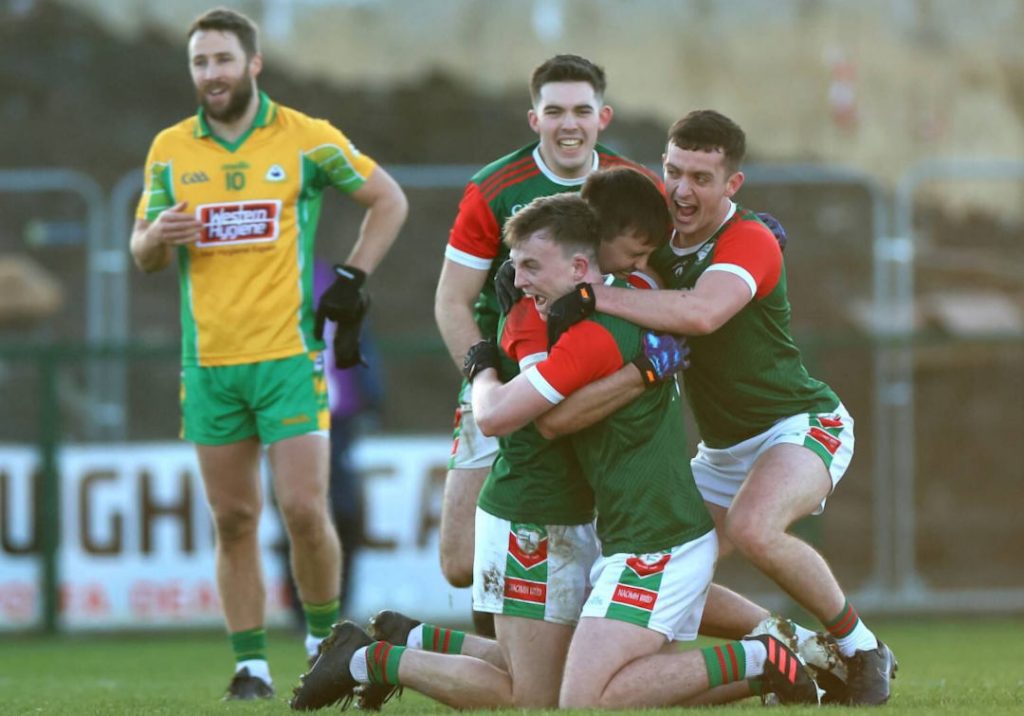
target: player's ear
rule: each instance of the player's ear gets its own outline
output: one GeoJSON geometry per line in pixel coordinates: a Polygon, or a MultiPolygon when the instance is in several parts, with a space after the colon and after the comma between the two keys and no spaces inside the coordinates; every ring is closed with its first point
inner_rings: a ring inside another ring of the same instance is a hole
{"type": "Polygon", "coordinates": [[[262,56],[260,53],[256,53],[249,61],[249,70],[250,76],[254,78],[258,76],[262,69],[262,56]]]}
{"type": "Polygon", "coordinates": [[[573,281],[579,283],[588,274],[590,266],[590,261],[586,256],[577,253],[573,256],[572,265],[572,273],[573,281]]]}
{"type": "Polygon", "coordinates": [[[532,131],[539,134],[539,119],[537,113],[531,108],[528,112],[528,123],[532,131]]]}
{"type": "Polygon", "coordinates": [[[742,171],[737,171],[730,176],[727,181],[725,195],[730,198],[738,192],[744,181],[745,177],[742,171]]]}
{"type": "Polygon", "coordinates": [[[605,104],[601,106],[601,107],[598,113],[599,121],[599,131],[603,131],[608,126],[612,120],[614,112],[612,106],[605,104]]]}

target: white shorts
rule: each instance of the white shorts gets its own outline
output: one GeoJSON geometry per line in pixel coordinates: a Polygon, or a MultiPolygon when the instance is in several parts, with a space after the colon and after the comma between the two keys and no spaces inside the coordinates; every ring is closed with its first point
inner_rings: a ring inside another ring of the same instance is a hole
{"type": "MultiPolygon", "coordinates": [[[[766,431],[728,448],[719,449],[709,448],[702,441],[698,446],[697,455],[690,461],[695,481],[706,502],[728,508],[759,456],[777,444],[795,444],[808,448],[820,457],[828,470],[834,489],[849,466],[854,450],[854,421],[841,403],[832,414],[799,414],[779,421],[766,431]]],[[[825,497],[813,514],[821,514],[828,496],[825,497]]]]}
{"type": "Polygon", "coordinates": [[[473,417],[471,401],[471,384],[464,382],[459,398],[459,404],[455,413],[453,429],[453,442],[448,469],[467,469],[490,468],[497,456],[499,445],[496,437],[486,436],[481,433],[473,417]]]}
{"type": "Polygon", "coordinates": [[[599,551],[593,524],[575,525],[542,525],[512,522],[493,516],[478,507],[476,511],[473,592],[473,606],[476,611],[527,618],[560,624],[576,625],[589,588],[588,575],[599,551]]]}
{"type": "Polygon", "coordinates": [[[615,554],[608,557],[599,557],[593,568],[591,577],[594,587],[582,610],[581,617],[597,617],[629,622],[663,634],[671,641],[689,641],[696,638],[714,571],[718,548],[716,532],[712,529],[707,534],[666,551],[649,554],[615,554]]]}

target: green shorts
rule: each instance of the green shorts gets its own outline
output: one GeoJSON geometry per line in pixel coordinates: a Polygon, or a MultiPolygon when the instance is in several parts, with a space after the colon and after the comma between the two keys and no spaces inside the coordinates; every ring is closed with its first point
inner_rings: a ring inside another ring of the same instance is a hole
{"type": "Polygon", "coordinates": [[[236,365],[207,367],[183,366],[181,380],[182,438],[198,444],[217,445],[232,443],[257,435],[263,445],[315,431],[330,431],[330,418],[322,354],[317,351],[281,359],[236,365]]]}

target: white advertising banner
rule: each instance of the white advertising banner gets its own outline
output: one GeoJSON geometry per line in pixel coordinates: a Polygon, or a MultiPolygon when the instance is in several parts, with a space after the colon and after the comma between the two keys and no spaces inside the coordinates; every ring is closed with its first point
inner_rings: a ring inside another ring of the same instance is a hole
{"type": "MultiPolygon", "coordinates": [[[[214,572],[214,535],[193,448],[182,443],[77,446],[64,446],[57,459],[61,485],[59,515],[60,539],[59,557],[61,625],[68,630],[222,625],[214,572]]],[[[443,579],[438,566],[438,524],[449,439],[444,437],[403,438],[385,437],[363,439],[353,453],[364,480],[367,542],[353,565],[350,618],[364,619],[382,607],[403,610],[438,622],[465,622],[470,611],[470,591],[451,589],[443,579]]],[[[35,522],[38,456],[33,447],[0,445],[0,630],[37,626],[41,619],[39,529],[35,522]]],[[[268,598],[268,625],[283,624],[288,620],[282,527],[268,496],[261,521],[260,538],[268,598]]]]}

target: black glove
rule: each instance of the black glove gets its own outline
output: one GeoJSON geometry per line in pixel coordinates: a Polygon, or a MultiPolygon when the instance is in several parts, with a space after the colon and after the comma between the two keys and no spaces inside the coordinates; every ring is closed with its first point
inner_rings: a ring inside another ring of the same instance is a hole
{"type": "Polygon", "coordinates": [[[780,251],[784,251],[787,243],[787,235],[785,230],[779,221],[772,214],[765,212],[759,212],[755,214],[761,222],[770,230],[776,239],[780,247],[780,251]]]}
{"type": "Polygon", "coordinates": [[[493,340],[486,339],[478,342],[469,348],[464,359],[462,373],[470,383],[481,370],[489,368],[497,369],[499,365],[499,351],[493,340]]]}
{"type": "Polygon", "coordinates": [[[357,268],[345,265],[335,265],[333,269],[336,277],[334,281],[321,296],[315,315],[314,335],[317,340],[322,340],[325,321],[329,319],[337,324],[333,343],[336,363],[337,368],[346,368],[363,362],[359,349],[359,338],[361,322],[369,307],[369,296],[364,288],[366,277],[366,273],[357,268]]]}
{"type": "Polygon", "coordinates": [[[523,291],[514,285],[515,271],[511,259],[507,259],[498,269],[494,278],[494,284],[498,303],[502,315],[507,315],[515,304],[524,296],[523,291]]]}
{"type": "Polygon", "coordinates": [[[347,369],[359,364],[366,366],[368,365],[361,355],[360,346],[361,321],[341,323],[336,324],[333,343],[333,349],[335,364],[338,369],[347,369]]]}
{"type": "Polygon", "coordinates": [[[316,312],[314,335],[319,341],[323,339],[324,320],[329,319],[337,323],[349,323],[361,321],[368,308],[370,298],[364,289],[366,274],[360,269],[344,265],[335,265],[333,269],[336,279],[321,296],[316,312]]]}
{"type": "Polygon", "coordinates": [[[597,303],[590,283],[578,283],[572,292],[554,301],[548,310],[547,325],[549,346],[553,346],[564,332],[570,327],[593,314],[597,303]]]}
{"type": "Polygon", "coordinates": [[[685,337],[649,331],[645,331],[642,337],[641,349],[632,362],[639,370],[647,388],[653,387],[666,380],[671,379],[676,373],[689,367],[689,356],[690,350],[685,337]]]}

